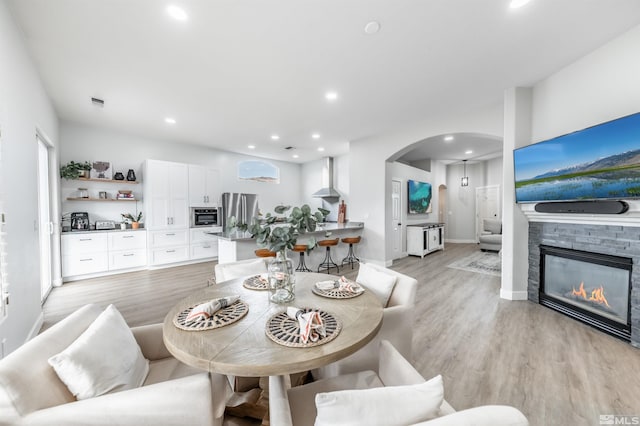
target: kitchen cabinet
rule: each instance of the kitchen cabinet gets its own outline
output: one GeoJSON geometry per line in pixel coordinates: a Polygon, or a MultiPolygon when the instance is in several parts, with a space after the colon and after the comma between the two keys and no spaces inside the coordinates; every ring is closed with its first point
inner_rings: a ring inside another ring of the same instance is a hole
{"type": "Polygon", "coordinates": [[[192,207],[218,207],[220,194],[220,174],[218,170],[196,165],[188,165],[189,179],[189,205],[192,207]]]}
{"type": "Polygon", "coordinates": [[[75,277],[86,278],[87,275],[92,276],[106,275],[112,272],[125,272],[134,268],[142,268],[147,266],[146,242],[147,238],[144,230],[139,231],[93,231],[77,233],[63,233],[61,238],[62,244],[62,274],[66,281],[72,281],[75,277]]]}
{"type": "Polygon", "coordinates": [[[222,227],[206,227],[202,228],[192,228],[190,236],[190,259],[194,260],[198,259],[215,258],[218,256],[218,236],[212,233],[222,233],[222,227]]]}
{"type": "Polygon", "coordinates": [[[434,223],[422,223],[424,224],[407,225],[407,251],[408,255],[420,256],[422,258],[427,254],[439,250],[444,250],[444,224],[434,223]]]}
{"type": "Polygon", "coordinates": [[[185,229],[189,228],[188,183],[188,166],[185,164],[154,160],[147,160],[145,164],[144,173],[145,219],[145,225],[148,230],[173,229],[185,229]]]}

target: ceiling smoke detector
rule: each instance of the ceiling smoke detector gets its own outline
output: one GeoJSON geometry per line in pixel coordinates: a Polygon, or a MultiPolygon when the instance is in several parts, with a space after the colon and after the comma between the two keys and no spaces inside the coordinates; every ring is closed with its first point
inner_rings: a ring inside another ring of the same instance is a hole
{"type": "Polygon", "coordinates": [[[99,98],[92,97],[91,100],[91,102],[95,105],[100,107],[104,107],[104,103],[105,103],[103,99],[99,99],[99,98]]]}

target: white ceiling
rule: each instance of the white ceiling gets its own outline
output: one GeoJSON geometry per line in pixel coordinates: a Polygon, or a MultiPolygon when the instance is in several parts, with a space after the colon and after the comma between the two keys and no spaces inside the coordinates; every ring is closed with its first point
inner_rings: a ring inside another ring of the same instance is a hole
{"type": "Polygon", "coordinates": [[[243,0],[174,0],[190,16],[186,22],[175,21],[165,13],[170,1],[148,0],[7,0],[60,118],[153,138],[218,147],[225,150],[302,163],[328,155],[340,155],[348,152],[348,141],[396,129],[432,114],[487,106],[501,101],[504,88],[531,85],[640,23],[640,0],[535,0],[519,10],[508,9],[509,0],[243,0]],[[382,24],[379,33],[366,35],[363,28],[372,19],[382,24]],[[324,93],[334,89],[340,96],[335,102],[326,102],[324,93]],[[91,105],[91,96],[105,99],[104,109],[91,105]],[[293,146],[299,158],[294,160],[285,146],[293,146]],[[164,117],[176,118],[176,125],[165,124],[164,117]],[[316,141],[310,137],[315,131],[322,136],[316,141]],[[272,134],[281,135],[279,141],[270,140],[272,134]]]}

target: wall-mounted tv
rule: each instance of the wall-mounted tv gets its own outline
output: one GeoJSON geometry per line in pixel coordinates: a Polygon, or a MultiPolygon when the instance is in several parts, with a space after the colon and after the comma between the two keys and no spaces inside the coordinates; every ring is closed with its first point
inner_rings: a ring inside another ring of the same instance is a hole
{"type": "Polygon", "coordinates": [[[408,180],[408,214],[422,214],[431,212],[432,187],[430,183],[411,180],[408,180]]]}
{"type": "Polygon", "coordinates": [[[640,113],[631,115],[538,143],[514,150],[514,163],[516,202],[521,203],[559,201],[640,198],[640,113]]]}

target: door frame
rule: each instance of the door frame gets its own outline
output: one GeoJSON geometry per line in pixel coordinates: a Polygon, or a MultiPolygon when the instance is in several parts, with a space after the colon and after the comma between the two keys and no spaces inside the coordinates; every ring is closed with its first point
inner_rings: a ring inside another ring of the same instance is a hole
{"type": "Polygon", "coordinates": [[[391,226],[391,256],[392,260],[398,259],[406,256],[405,241],[405,234],[403,230],[405,225],[405,217],[403,214],[403,185],[404,179],[392,176],[389,194],[390,196],[390,205],[391,209],[390,220],[393,220],[393,186],[394,182],[398,182],[400,187],[399,196],[399,223],[398,228],[399,236],[399,247],[397,251],[393,250],[394,241],[395,237],[394,232],[394,225],[391,226]]]}

